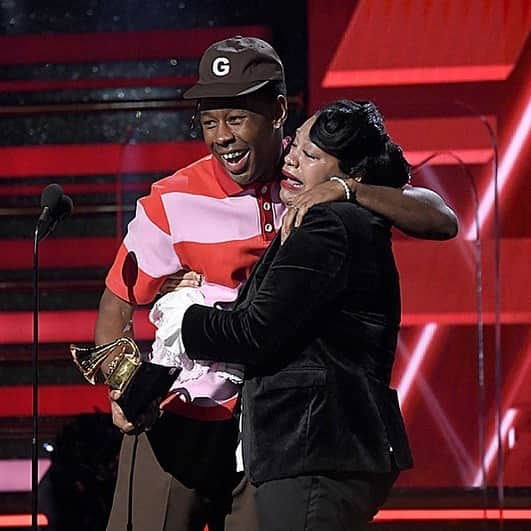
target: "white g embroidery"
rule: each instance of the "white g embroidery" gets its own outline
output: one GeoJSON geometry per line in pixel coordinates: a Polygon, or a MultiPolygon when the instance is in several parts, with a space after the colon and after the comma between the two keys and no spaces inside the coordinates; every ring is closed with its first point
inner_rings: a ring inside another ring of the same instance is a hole
{"type": "Polygon", "coordinates": [[[228,75],[230,71],[230,62],[228,58],[222,56],[216,58],[212,63],[212,70],[213,74],[220,77],[228,75]]]}

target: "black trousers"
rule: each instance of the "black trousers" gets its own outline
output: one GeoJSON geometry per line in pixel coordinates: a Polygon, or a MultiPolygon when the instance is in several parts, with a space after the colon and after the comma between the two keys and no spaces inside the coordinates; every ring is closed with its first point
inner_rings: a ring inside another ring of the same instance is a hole
{"type": "Polygon", "coordinates": [[[397,471],[389,474],[379,475],[362,473],[337,476],[325,476],[319,475],[305,476],[269,481],[257,487],[255,495],[260,531],[364,531],[369,529],[369,523],[386,499],[398,475],[397,471]]]}

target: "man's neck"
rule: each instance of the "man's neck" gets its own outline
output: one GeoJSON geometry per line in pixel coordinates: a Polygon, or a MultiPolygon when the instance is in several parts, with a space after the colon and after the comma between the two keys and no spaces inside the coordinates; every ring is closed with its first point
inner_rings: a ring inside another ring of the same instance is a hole
{"type": "Polygon", "coordinates": [[[271,167],[271,169],[266,172],[261,176],[257,178],[255,182],[267,182],[276,181],[280,173],[281,168],[283,163],[283,151],[282,146],[279,142],[278,150],[278,154],[275,163],[271,167]]]}

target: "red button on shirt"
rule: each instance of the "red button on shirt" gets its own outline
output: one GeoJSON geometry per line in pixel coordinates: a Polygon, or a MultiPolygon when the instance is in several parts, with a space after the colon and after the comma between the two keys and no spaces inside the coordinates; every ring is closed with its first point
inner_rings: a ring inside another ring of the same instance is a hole
{"type": "Polygon", "coordinates": [[[276,234],[274,222],[273,211],[271,207],[272,200],[271,193],[271,186],[258,184],[256,187],[256,196],[259,207],[260,215],[260,220],[262,236],[265,241],[269,242],[273,240],[276,234]]]}

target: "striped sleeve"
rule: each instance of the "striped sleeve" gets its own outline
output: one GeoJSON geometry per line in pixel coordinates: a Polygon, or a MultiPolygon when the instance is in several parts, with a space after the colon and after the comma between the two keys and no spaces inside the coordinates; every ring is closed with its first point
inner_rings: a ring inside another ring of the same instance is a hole
{"type": "Polygon", "coordinates": [[[153,301],[166,276],[181,269],[181,263],[175,251],[167,217],[160,196],[154,187],[151,194],[138,201],[135,216],[128,226],[128,230],[106,279],[106,286],[117,296],[134,304],[147,304],[153,301]]]}

